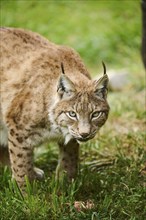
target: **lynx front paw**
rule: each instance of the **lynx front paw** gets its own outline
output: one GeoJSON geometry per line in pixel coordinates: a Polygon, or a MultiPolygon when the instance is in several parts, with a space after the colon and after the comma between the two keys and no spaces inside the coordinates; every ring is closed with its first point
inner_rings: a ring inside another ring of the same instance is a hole
{"type": "Polygon", "coordinates": [[[44,171],[36,167],[34,167],[35,177],[36,179],[40,180],[44,178],[44,171]]]}

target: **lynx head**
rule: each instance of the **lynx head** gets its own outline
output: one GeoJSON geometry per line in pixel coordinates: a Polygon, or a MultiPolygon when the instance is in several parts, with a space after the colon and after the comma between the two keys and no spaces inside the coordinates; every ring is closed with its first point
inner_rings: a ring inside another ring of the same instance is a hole
{"type": "Polygon", "coordinates": [[[93,138],[102,125],[106,122],[107,118],[108,118],[109,106],[106,99],[107,95],[108,77],[106,73],[106,68],[103,62],[104,71],[104,75],[98,80],[93,81],[91,80],[87,80],[86,83],[82,82],[74,83],[68,76],[64,74],[64,70],[62,65],[62,74],[59,79],[57,92],[58,96],[58,100],[54,107],[52,111],[53,121],[62,132],[64,136],[66,144],[72,137],[78,141],[86,141],[93,138]]]}

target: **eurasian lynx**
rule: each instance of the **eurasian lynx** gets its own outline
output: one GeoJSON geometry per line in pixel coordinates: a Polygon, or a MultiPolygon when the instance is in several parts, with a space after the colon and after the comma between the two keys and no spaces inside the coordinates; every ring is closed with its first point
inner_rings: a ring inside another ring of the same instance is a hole
{"type": "Polygon", "coordinates": [[[25,174],[30,180],[42,178],[43,171],[33,166],[33,150],[34,146],[38,145],[45,141],[54,140],[58,142],[60,152],[59,163],[57,169],[57,177],[61,175],[61,171],[65,170],[69,179],[75,178],[77,171],[78,161],[79,143],[93,138],[99,129],[106,121],[108,116],[109,108],[106,98],[107,92],[108,79],[105,67],[103,63],[104,71],[104,75],[97,81],[92,81],[91,78],[80,57],[73,49],[67,47],[54,44],[37,34],[26,30],[9,28],[1,28],[0,33],[1,46],[0,76],[1,84],[0,88],[1,92],[0,121],[1,142],[0,157],[2,159],[5,150],[4,146],[8,146],[12,173],[17,182],[20,187],[25,185],[25,174]]]}

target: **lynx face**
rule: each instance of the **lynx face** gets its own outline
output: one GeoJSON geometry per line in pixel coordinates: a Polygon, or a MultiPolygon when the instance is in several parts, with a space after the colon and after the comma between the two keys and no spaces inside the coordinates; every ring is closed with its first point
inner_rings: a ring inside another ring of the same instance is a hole
{"type": "Polygon", "coordinates": [[[106,122],[108,116],[109,108],[108,104],[106,100],[108,78],[106,74],[99,80],[97,81],[92,81],[87,85],[83,88],[79,88],[79,86],[75,85],[66,75],[62,75],[59,82],[58,87],[58,100],[53,110],[53,119],[56,124],[61,130],[65,137],[65,143],[66,143],[73,138],[80,142],[86,141],[93,138],[102,125],[106,122]]]}

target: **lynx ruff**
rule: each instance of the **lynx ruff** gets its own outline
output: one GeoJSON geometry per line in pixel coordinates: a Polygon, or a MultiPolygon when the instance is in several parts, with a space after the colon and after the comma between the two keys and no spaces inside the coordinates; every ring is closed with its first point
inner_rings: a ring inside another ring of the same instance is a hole
{"type": "Polygon", "coordinates": [[[10,28],[0,28],[0,57],[1,61],[0,66],[0,78],[1,82],[0,91],[0,144],[0,160],[4,162],[10,158],[10,164],[13,176],[20,187],[25,186],[25,175],[31,180],[40,179],[44,176],[43,171],[33,166],[33,151],[34,147],[46,141],[54,140],[58,143],[59,149],[59,162],[56,171],[56,178],[60,178],[62,172],[65,172],[69,180],[74,179],[77,173],[78,167],[79,147],[80,143],[92,139],[100,128],[107,121],[109,110],[109,106],[107,102],[107,95],[108,77],[106,73],[106,68],[103,62],[104,73],[102,77],[98,80],[93,81],[83,62],[78,54],[72,49],[68,47],[54,44],[50,42],[41,36],[33,32],[20,29],[10,28]]]}

